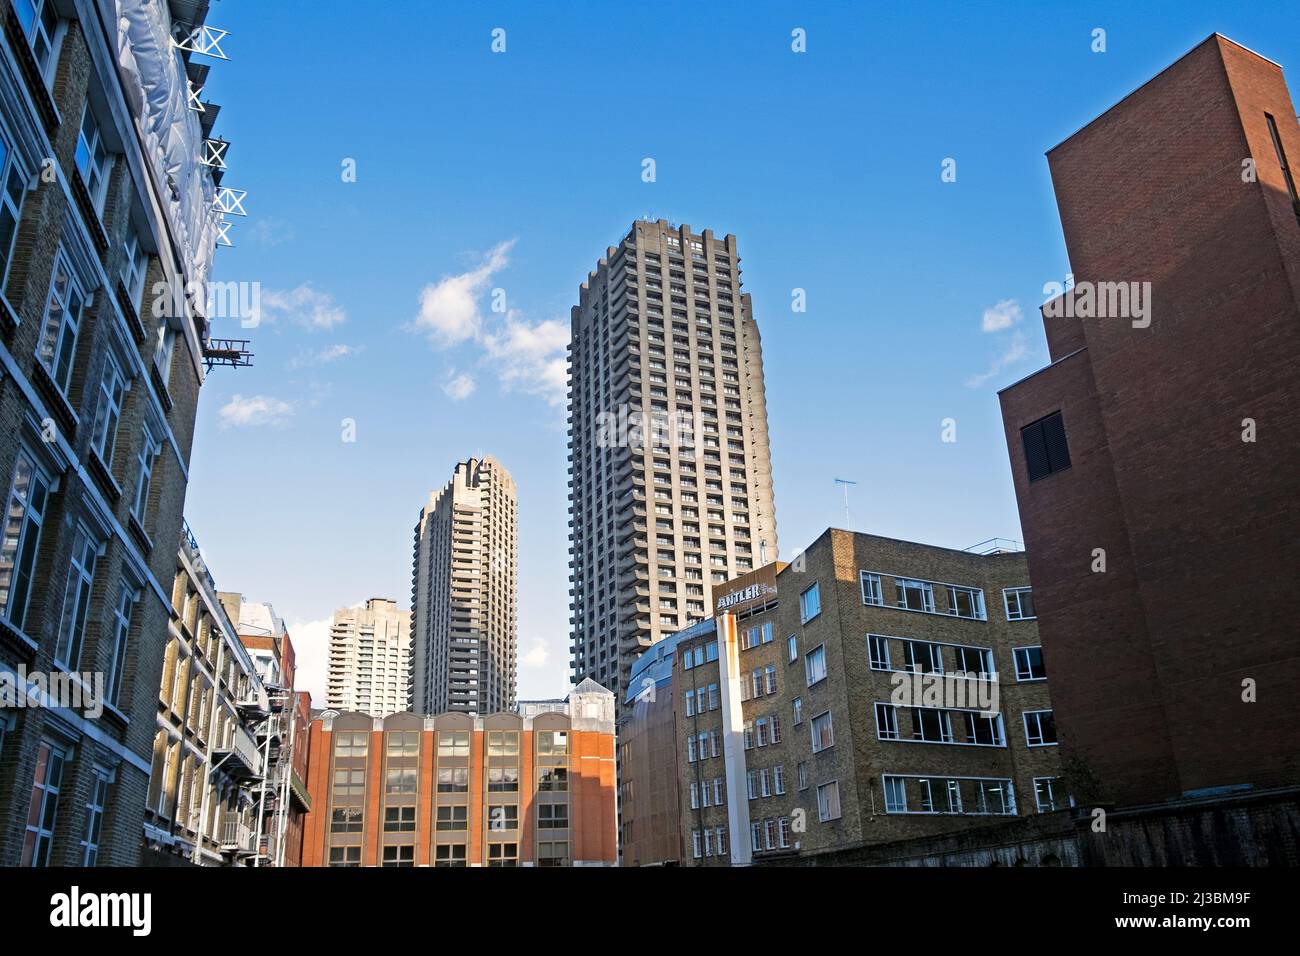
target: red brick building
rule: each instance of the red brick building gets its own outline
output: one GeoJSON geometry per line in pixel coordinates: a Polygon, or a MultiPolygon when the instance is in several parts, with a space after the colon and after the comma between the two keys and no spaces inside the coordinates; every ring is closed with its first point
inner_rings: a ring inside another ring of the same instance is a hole
{"type": "Polygon", "coordinates": [[[1295,110],[1278,64],[1216,34],[1047,153],[1076,287],[1043,307],[1051,365],[1003,391],[1000,397],[1042,640],[1063,753],[1077,775],[1094,777],[1100,797],[1125,802],[1153,801],[1216,788],[1280,786],[1300,781],[1295,742],[1300,719],[1296,568],[1300,568],[1300,417],[1296,387],[1300,356],[1300,209],[1295,184],[1300,142],[1295,110]]]}
{"type": "Polygon", "coordinates": [[[452,712],[433,717],[401,712],[381,719],[357,712],[320,711],[311,724],[308,770],[311,811],[307,814],[302,853],[302,866],[616,866],[614,697],[592,680],[580,683],[564,701],[520,702],[515,712],[478,717],[452,712]]]}

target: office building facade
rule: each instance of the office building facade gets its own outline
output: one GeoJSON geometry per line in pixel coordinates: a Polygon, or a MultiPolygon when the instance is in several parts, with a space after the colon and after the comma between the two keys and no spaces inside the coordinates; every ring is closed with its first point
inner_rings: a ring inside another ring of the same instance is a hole
{"type": "Polygon", "coordinates": [[[707,229],[700,233],[662,221],[637,221],[617,247],[611,247],[580,289],[579,304],[573,308],[569,364],[569,446],[572,681],[594,678],[623,698],[632,661],[661,638],[709,616],[714,589],[728,579],[776,559],[777,543],[760,337],[749,295],[741,291],[740,260],[734,235],[719,240],[707,229]]]}
{"type": "Polygon", "coordinates": [[[410,612],[398,610],[396,602],[386,598],[370,598],[363,607],[339,609],[334,613],[331,626],[327,683],[327,705],[332,709],[358,710],[379,717],[406,710],[409,704],[410,660],[410,612]]]}

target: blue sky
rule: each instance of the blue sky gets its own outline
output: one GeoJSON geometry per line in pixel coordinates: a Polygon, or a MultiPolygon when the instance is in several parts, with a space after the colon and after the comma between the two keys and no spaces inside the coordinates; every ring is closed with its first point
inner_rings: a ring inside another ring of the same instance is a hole
{"type": "Polygon", "coordinates": [[[426,496],[468,455],[495,453],[520,485],[520,695],[553,697],[568,688],[567,529],[561,363],[570,307],[589,268],[643,215],[737,235],[745,280],[763,336],[780,546],[785,559],[845,516],[835,477],[853,478],[852,525],[860,530],[954,547],[1020,533],[995,391],[1042,365],[1047,354],[1037,310],[1044,284],[1069,272],[1044,152],[1216,30],[1292,68],[1300,62],[1300,19],[1287,3],[1050,4],[530,3],[256,3],[216,2],[208,23],[230,30],[227,61],[214,64],[207,95],[224,107],[216,130],[232,141],[226,185],[248,190],[249,217],[231,229],[236,248],[219,251],[217,279],[261,283],[262,325],[246,332],[219,320],[214,334],[251,336],[255,367],[215,370],[203,389],[186,511],[220,586],[272,604],[289,622],[310,684],[322,686],[325,622],[334,610],[379,594],[409,602],[412,529],[426,496]],[[791,52],[792,29],[806,29],[807,53],[791,52]],[[491,289],[504,289],[507,314],[491,312],[491,289]],[[791,312],[792,289],[806,289],[807,312],[791,312]],[[941,442],[942,419],[956,419],[957,442],[941,442]],[[506,52],[490,52],[493,28],[505,29],[506,52]],[[956,159],[956,182],[940,181],[943,159],[956,159]],[[656,182],[641,181],[643,158],[656,160],[656,182]],[[1093,29],[1106,30],[1106,52],[1091,52],[1093,29]],[[344,419],[355,421],[355,442],[342,441],[344,419]]]}

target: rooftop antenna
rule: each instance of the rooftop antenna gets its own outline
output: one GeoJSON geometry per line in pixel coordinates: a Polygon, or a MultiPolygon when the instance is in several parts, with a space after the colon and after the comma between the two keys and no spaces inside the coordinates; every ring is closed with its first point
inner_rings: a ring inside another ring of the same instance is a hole
{"type": "Polygon", "coordinates": [[[849,506],[849,486],[858,484],[856,481],[844,479],[835,478],[834,482],[843,487],[844,497],[845,519],[845,530],[851,530],[851,522],[849,506]]]}

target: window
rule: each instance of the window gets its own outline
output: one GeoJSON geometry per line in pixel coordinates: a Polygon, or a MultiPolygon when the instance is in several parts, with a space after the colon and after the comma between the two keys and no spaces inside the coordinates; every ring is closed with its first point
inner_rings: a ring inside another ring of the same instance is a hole
{"type": "Polygon", "coordinates": [[[538,844],[537,867],[560,867],[567,866],[569,862],[568,841],[543,841],[538,844]]]}
{"type": "Polygon", "coordinates": [[[439,768],[438,773],[438,780],[437,791],[441,793],[464,793],[468,791],[468,768],[439,768]]]}
{"type": "Polygon", "coordinates": [[[995,673],[991,649],[957,645],[952,648],[955,659],[955,667],[958,672],[964,672],[971,675],[990,675],[995,673]]]}
{"type": "Polygon", "coordinates": [[[11,143],[0,130],[0,289],[6,284],[23,203],[27,189],[27,175],[11,143]]]}
{"type": "Polygon", "coordinates": [[[823,822],[840,818],[841,814],[838,785],[837,780],[817,787],[817,796],[819,820],[823,822]]]}
{"type": "Polygon", "coordinates": [[[695,690],[687,690],[684,695],[685,703],[685,717],[693,717],[695,712],[694,706],[695,698],[695,690]]]}
{"type": "Polygon", "coordinates": [[[360,769],[336,769],[334,775],[333,796],[337,798],[358,797],[364,795],[365,785],[365,771],[360,769]]]}
{"type": "Polygon", "coordinates": [[[746,775],[747,787],[747,795],[749,800],[753,800],[758,799],[759,794],[758,785],[758,775],[757,771],[749,770],[746,775]]]}
{"type": "Polygon", "coordinates": [[[1036,808],[1039,813],[1051,812],[1068,805],[1057,797],[1057,788],[1059,784],[1058,778],[1048,777],[1038,777],[1033,779],[1035,795],[1036,808]]]}
{"type": "Polygon", "coordinates": [[[962,716],[967,744],[1000,747],[1005,745],[1001,715],[997,714],[989,715],[974,711],[962,711],[962,716]]]}
{"type": "Polygon", "coordinates": [[[953,743],[950,713],[944,710],[933,708],[915,708],[911,708],[913,724],[912,739],[925,742],[940,743],[953,743]]]}
{"type": "Polygon", "coordinates": [[[720,705],[719,700],[719,689],[717,684],[713,683],[708,686],[708,691],[707,695],[708,701],[708,710],[712,711],[718,709],[720,705]]]}
{"type": "Polygon", "coordinates": [[[14,0],[12,7],[20,22],[31,46],[33,55],[43,78],[48,78],[58,36],[59,19],[54,0],[14,0]]]}
{"type": "Polygon", "coordinates": [[[888,775],[882,778],[887,813],[908,813],[962,815],[1016,815],[1016,810],[1011,781],[1007,779],[985,778],[951,778],[916,776],[907,777],[888,775]]]}
{"type": "Polygon", "coordinates": [[[363,831],[364,813],[363,808],[359,806],[349,806],[332,808],[330,833],[359,833],[363,831]]]}
{"type": "Polygon", "coordinates": [[[365,731],[355,733],[335,733],[335,757],[363,757],[367,755],[369,736],[365,731]]]}
{"type": "Polygon", "coordinates": [[[797,726],[803,722],[803,703],[801,697],[795,697],[792,702],[793,716],[793,724],[797,726]]]}
{"type": "Polygon", "coordinates": [[[1287,186],[1288,192],[1299,221],[1300,219],[1300,194],[1297,190],[1292,171],[1289,165],[1279,133],[1275,119],[1271,114],[1265,113],[1266,120],[1280,168],[1287,186]]]}
{"type": "Polygon", "coordinates": [[[435,867],[466,867],[466,844],[437,844],[435,848],[435,867]]]}
{"type": "Polygon", "coordinates": [[[90,797],[86,805],[86,828],[85,835],[81,842],[83,849],[82,865],[87,867],[96,866],[99,845],[111,778],[111,772],[98,766],[92,770],[92,784],[90,797]]]}
{"type": "Polygon", "coordinates": [[[507,732],[489,731],[488,736],[488,756],[517,756],[519,752],[519,736],[517,732],[507,732]]]}
{"type": "Polygon", "coordinates": [[[815,583],[800,594],[800,603],[801,623],[805,624],[820,614],[821,608],[820,603],[819,584],[815,583]]]}
{"type": "Polygon", "coordinates": [[[765,670],[765,690],[766,694],[773,694],[777,692],[776,665],[768,665],[765,670]]]}
{"type": "Polygon", "coordinates": [[[385,790],[386,794],[416,794],[416,770],[413,766],[409,768],[391,768],[386,771],[386,781],[385,790]]]}
{"type": "Polygon", "coordinates": [[[827,711],[813,718],[810,723],[812,746],[813,753],[818,753],[831,747],[834,743],[833,727],[831,713],[827,711]]]}
{"type": "Polygon", "coordinates": [[[538,805],[538,829],[565,829],[569,827],[568,808],[567,804],[551,804],[543,803],[538,805]]]}
{"type": "Polygon", "coordinates": [[[900,739],[897,720],[896,707],[886,703],[878,702],[875,705],[875,713],[878,735],[878,739],[893,740],[900,739]]]}
{"type": "Polygon", "coordinates": [[[116,704],[120,701],[125,669],[126,654],[132,615],[137,598],[137,589],[124,580],[120,585],[116,601],[113,607],[113,638],[112,657],[106,680],[107,695],[109,703],[116,704]]]}
{"type": "Polygon", "coordinates": [[[458,831],[467,829],[467,806],[437,806],[436,811],[436,831],[458,831]]]}
{"type": "Polygon", "coordinates": [[[904,641],[905,662],[904,670],[914,673],[943,673],[943,666],[941,646],[933,643],[921,641],[904,641]]]}
{"type": "Polygon", "coordinates": [[[488,769],[488,792],[519,792],[519,767],[493,767],[488,769]]]}
{"type": "Polygon", "coordinates": [[[126,383],[116,359],[110,353],[106,358],[105,368],[100,384],[99,398],[92,431],[91,446],[103,464],[111,470],[117,431],[121,413],[126,383]]]}
{"type": "Polygon", "coordinates": [[[1047,709],[1046,711],[1028,711],[1023,714],[1027,743],[1030,747],[1055,745],[1057,741],[1053,712],[1047,709]]]}
{"type": "Polygon", "coordinates": [[[1071,464],[1061,412],[1057,411],[1022,428],[1021,433],[1029,481],[1036,481],[1069,468],[1071,464]]]}
{"type": "Polygon", "coordinates": [[[439,732],[438,737],[438,752],[440,757],[468,756],[470,745],[470,731],[454,731],[452,732],[439,732]]]}
{"type": "Polygon", "coordinates": [[[1027,587],[1003,589],[1004,605],[1008,621],[1028,620],[1036,618],[1031,588],[1027,587]]]}
{"type": "Polygon", "coordinates": [[[419,740],[419,731],[395,731],[387,734],[387,755],[391,758],[409,758],[418,756],[419,740]]]}
{"type": "Polygon", "coordinates": [[[55,651],[55,660],[70,671],[75,670],[79,664],[84,641],[91,597],[98,543],[92,539],[84,527],[78,526],[74,540],[55,651]]]}
{"type": "Polygon", "coordinates": [[[70,269],[64,256],[60,253],[56,261],[44,318],[43,329],[37,351],[37,358],[50,375],[60,392],[66,395],[70,385],[77,338],[85,299],[71,276],[70,269]]]}
{"type": "MultiPolygon", "coordinates": [[[[415,818],[416,808],[413,806],[385,807],[384,830],[388,832],[415,832],[415,818]]],[[[360,809],[356,807],[358,818],[360,817],[360,809]]],[[[360,830],[359,824],[356,829],[360,830]]]]}
{"type": "Polygon", "coordinates": [[[537,751],[539,755],[568,755],[568,731],[542,731],[537,734],[537,751]]]}
{"type": "Polygon", "coordinates": [[[488,867],[518,867],[518,843],[489,843],[488,848],[488,867]]]}
{"type": "Polygon", "coordinates": [[[347,847],[331,847],[329,855],[329,867],[361,867],[361,846],[349,846],[347,847]]]}
{"type": "Polygon", "coordinates": [[[1041,646],[1014,647],[1013,652],[1015,661],[1017,681],[1022,682],[1046,680],[1046,676],[1041,646]]]}
{"type": "Polygon", "coordinates": [[[806,683],[810,687],[826,678],[827,674],[826,658],[824,645],[820,645],[808,653],[805,658],[806,683]]]}
{"type": "Polygon", "coordinates": [[[891,671],[888,643],[888,638],[878,635],[868,635],[868,642],[870,669],[878,671],[891,671]]]}
{"type": "Polygon", "coordinates": [[[953,585],[946,585],[948,600],[948,613],[958,617],[979,620],[986,620],[986,615],[983,591],[979,589],[953,585]]]}
{"type": "Polygon", "coordinates": [[[123,262],[121,274],[122,282],[131,303],[139,310],[150,256],[140,243],[138,234],[134,230],[130,230],[123,244],[123,262]]]}
{"type": "Polygon", "coordinates": [[[809,778],[807,762],[799,762],[797,765],[797,772],[798,788],[805,791],[809,786],[809,778]]]}
{"type": "Polygon", "coordinates": [[[560,767],[544,767],[539,770],[538,790],[542,792],[568,792],[568,773],[566,768],[560,767]]]}
{"type": "Polygon", "coordinates": [[[860,575],[862,591],[863,603],[867,605],[884,606],[880,575],[863,571],[860,575]]]}
{"type": "Polygon", "coordinates": [[[57,818],[59,796],[64,769],[68,754],[63,748],[46,740],[41,740],[39,745],[27,820],[22,859],[22,866],[44,867],[48,865],[50,850],[57,818]]]}
{"type": "Polygon", "coordinates": [[[140,526],[144,527],[147,515],[149,494],[155,460],[161,450],[161,445],[155,439],[151,429],[146,425],[143,430],[137,458],[137,479],[131,513],[140,526]]]}
{"type": "Polygon", "coordinates": [[[787,656],[789,664],[795,662],[798,658],[797,636],[791,634],[787,639],[787,656]]]}
{"type": "Polygon", "coordinates": [[[15,628],[22,630],[25,624],[42,529],[50,488],[50,480],[24,448],[19,447],[4,518],[5,523],[3,540],[0,546],[0,610],[15,628]]]}
{"type": "Polygon", "coordinates": [[[76,166],[97,211],[102,213],[108,175],[111,164],[109,155],[104,145],[98,122],[88,100],[84,108],[75,155],[76,166]]]}
{"type": "Polygon", "coordinates": [[[169,382],[176,333],[165,318],[160,321],[154,350],[153,361],[165,387],[169,382]]]}
{"type": "Polygon", "coordinates": [[[518,805],[514,804],[489,805],[488,812],[488,830],[495,831],[518,830],[518,805]]]}
{"type": "Polygon", "coordinates": [[[414,845],[402,845],[400,846],[383,846],[382,867],[414,867],[414,845]]]}
{"type": "Polygon", "coordinates": [[[687,736],[687,755],[688,763],[692,763],[699,759],[696,737],[692,734],[687,736]]]}
{"type": "Polygon", "coordinates": [[[930,582],[905,578],[896,578],[895,582],[898,596],[897,601],[897,606],[904,609],[929,613],[933,613],[935,609],[933,586],[930,582]]]}

